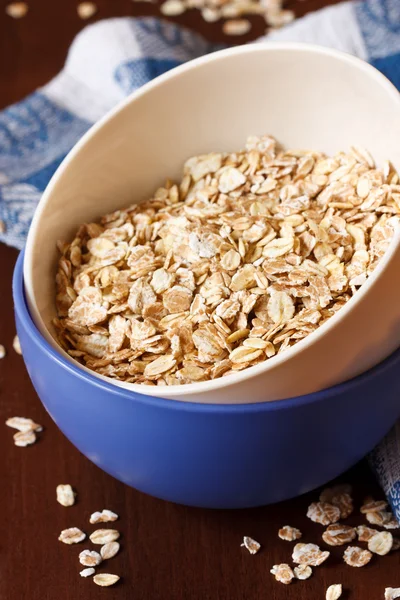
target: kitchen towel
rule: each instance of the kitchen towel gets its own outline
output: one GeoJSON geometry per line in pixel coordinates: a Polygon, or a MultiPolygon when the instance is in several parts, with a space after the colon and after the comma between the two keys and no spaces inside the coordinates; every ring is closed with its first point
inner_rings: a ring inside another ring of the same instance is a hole
{"type": "MultiPolygon", "coordinates": [[[[64,69],[48,84],[21,101],[0,112],[0,219],[6,227],[0,227],[0,241],[18,248],[23,247],[34,210],[51,176],[70,149],[88,128],[127,95],[151,79],[178,65],[217,49],[198,35],[171,23],[153,18],[122,18],[101,21],[84,29],[73,42],[64,69]]],[[[363,2],[347,2],[312,13],[277,31],[272,32],[260,40],[309,42],[335,48],[356,55],[377,67],[400,89],[400,0],[367,0],[363,2]]],[[[371,454],[370,461],[398,519],[400,519],[400,421],[371,454]]]]}

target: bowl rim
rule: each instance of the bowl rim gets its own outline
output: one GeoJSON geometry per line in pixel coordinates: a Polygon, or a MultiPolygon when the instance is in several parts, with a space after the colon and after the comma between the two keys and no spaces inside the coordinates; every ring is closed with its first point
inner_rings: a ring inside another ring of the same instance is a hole
{"type": "MultiPolygon", "coordinates": [[[[33,265],[25,259],[23,266],[26,298],[34,319],[43,327],[43,335],[54,349],[67,361],[72,364],[77,364],[82,371],[104,382],[111,382],[118,388],[143,395],[164,398],[181,397],[182,401],[191,402],[187,395],[208,393],[249,380],[257,376],[268,375],[269,370],[284,363],[313,344],[338,324],[355,308],[381,275],[400,243],[400,225],[392,238],[388,248],[372,274],[357,292],[340,310],[321,326],[291,347],[267,360],[226,377],[186,384],[166,386],[162,389],[155,387],[155,396],[150,391],[151,387],[116,380],[91,371],[68,355],[57,343],[49,331],[40,315],[35,302],[31,303],[32,293],[32,273],[28,267],[33,265]]],[[[59,179],[85,146],[105,125],[110,123],[129,105],[169,80],[178,78],[186,73],[209,63],[238,55],[282,51],[295,51],[332,57],[364,72],[398,102],[400,111],[400,94],[393,84],[376,68],[359,58],[342,51],[313,44],[294,42],[260,42],[221,50],[200,57],[172,69],[145,84],[124,99],[90,128],[75,145],[64,159],[52,177],[43,194],[32,221],[25,248],[25,256],[32,258],[35,239],[37,234],[34,230],[47,201],[59,179]]]]}
{"type": "Polygon", "coordinates": [[[45,338],[39,330],[31,317],[25,296],[23,273],[24,250],[22,250],[17,259],[13,274],[12,287],[15,312],[24,330],[34,343],[50,360],[55,362],[72,376],[77,377],[91,385],[128,400],[143,403],[153,407],[182,411],[218,414],[237,413],[244,414],[256,412],[287,410],[321,402],[327,402],[337,395],[353,391],[357,392],[358,387],[366,385],[370,379],[381,375],[395,364],[400,362],[400,347],[386,359],[367,371],[347,381],[310,394],[279,400],[251,403],[237,403],[229,404],[196,402],[191,400],[183,402],[178,400],[145,394],[117,386],[111,378],[100,379],[89,371],[81,369],[79,363],[66,360],[45,338]]]}

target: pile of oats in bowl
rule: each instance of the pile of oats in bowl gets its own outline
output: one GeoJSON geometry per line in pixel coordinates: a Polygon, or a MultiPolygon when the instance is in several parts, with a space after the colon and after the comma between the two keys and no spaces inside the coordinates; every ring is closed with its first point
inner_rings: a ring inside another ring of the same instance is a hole
{"type": "Polygon", "coordinates": [[[312,150],[284,150],[273,137],[249,137],[245,150],[233,153],[212,153],[191,158],[185,163],[182,180],[178,184],[168,180],[149,200],[102,217],[99,222],[81,225],[72,243],[59,242],[60,259],[56,280],[58,317],[54,321],[58,341],[65,351],[82,364],[100,374],[128,382],[150,385],[176,385],[208,380],[228,375],[262,362],[292,346],[322,325],[352,297],[374,269],[389,245],[400,211],[400,188],[398,175],[388,161],[379,169],[365,150],[353,147],[348,153],[338,152],[333,158],[312,150]]]}

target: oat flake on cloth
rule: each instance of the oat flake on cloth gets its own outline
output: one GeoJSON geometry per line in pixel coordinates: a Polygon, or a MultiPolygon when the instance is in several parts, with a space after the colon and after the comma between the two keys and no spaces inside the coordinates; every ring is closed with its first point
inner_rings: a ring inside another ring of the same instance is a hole
{"type": "MultiPolygon", "coordinates": [[[[73,41],[64,70],[48,84],[21,101],[0,112],[0,218],[6,225],[6,231],[0,234],[0,241],[17,248],[23,247],[35,208],[51,176],[71,148],[90,126],[127,95],[151,79],[182,63],[217,49],[197,34],[167,22],[152,18],[121,18],[101,21],[84,29],[73,41]]],[[[400,89],[400,0],[366,0],[362,2],[347,2],[312,13],[278,31],[273,32],[261,40],[308,42],[335,48],[355,55],[369,62],[381,71],[400,89]]],[[[371,454],[370,461],[397,516],[400,520],[400,421],[371,454]]],[[[400,140],[400,123],[392,125],[398,127],[400,140]]]]}

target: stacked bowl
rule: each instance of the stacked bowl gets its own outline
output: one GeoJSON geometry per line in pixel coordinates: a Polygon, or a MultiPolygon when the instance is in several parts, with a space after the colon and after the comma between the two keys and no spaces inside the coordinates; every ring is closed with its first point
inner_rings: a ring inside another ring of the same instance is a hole
{"type": "Polygon", "coordinates": [[[400,291],[400,234],[397,230],[383,258],[361,289],[327,322],[285,352],[228,377],[177,386],[147,386],[114,380],[88,370],[69,356],[54,339],[50,323],[56,315],[54,284],[57,262],[56,241],[71,238],[81,223],[89,222],[131,203],[145,200],[166,177],[178,176],[184,160],[191,155],[239,148],[249,134],[271,133],[285,145],[314,148],[331,154],[354,144],[368,148],[378,162],[389,158],[396,169],[400,167],[400,153],[394,124],[400,120],[400,99],[397,91],[378,71],[359,60],[336,51],[300,44],[258,44],[218,52],[177,68],[141,88],[97,124],[82,138],[54,175],[37,209],[24,254],[19,257],[14,276],[14,297],[17,328],[27,369],[37,392],[55,422],[76,447],[105,471],[139,490],[164,499],[189,505],[217,508],[238,508],[268,504],[304,493],[332,479],[363,457],[384,435],[400,415],[400,350],[399,312],[396,301],[400,291]]]}

